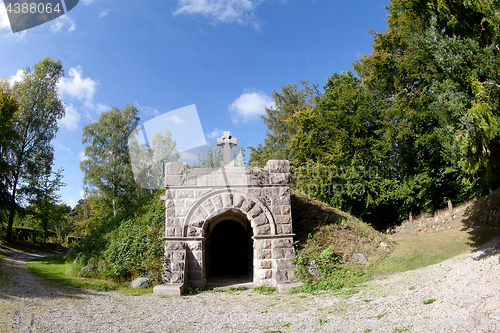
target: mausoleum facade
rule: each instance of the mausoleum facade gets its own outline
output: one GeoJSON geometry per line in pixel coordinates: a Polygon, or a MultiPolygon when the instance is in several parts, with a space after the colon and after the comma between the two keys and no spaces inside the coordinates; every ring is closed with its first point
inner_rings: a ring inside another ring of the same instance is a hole
{"type": "Polygon", "coordinates": [[[167,163],[165,167],[165,181],[166,193],[162,198],[165,202],[166,212],[165,247],[165,257],[163,269],[163,284],[155,287],[154,294],[182,294],[186,287],[196,288],[205,287],[212,276],[223,276],[244,275],[256,285],[276,286],[294,280],[295,272],[291,259],[293,255],[293,234],[291,213],[290,190],[291,179],[289,162],[285,160],[270,160],[265,167],[234,167],[229,164],[219,168],[188,168],[186,163],[180,162],[167,163]]]}

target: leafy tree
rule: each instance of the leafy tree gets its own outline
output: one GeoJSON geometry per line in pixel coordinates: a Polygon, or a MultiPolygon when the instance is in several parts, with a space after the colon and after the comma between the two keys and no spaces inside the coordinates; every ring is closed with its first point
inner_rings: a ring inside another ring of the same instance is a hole
{"type": "MultiPolygon", "coordinates": [[[[238,154],[239,155],[233,156],[234,164],[235,167],[245,167],[246,165],[245,159],[246,153],[244,143],[242,143],[238,154]]],[[[236,152],[233,153],[236,154],[236,152]]]]}
{"type": "Polygon", "coordinates": [[[50,172],[54,157],[53,148],[51,142],[55,136],[58,129],[58,122],[65,114],[65,107],[57,92],[57,83],[63,75],[62,65],[60,61],[55,61],[47,57],[32,68],[27,67],[23,72],[21,81],[15,83],[13,89],[20,108],[14,117],[13,128],[17,135],[8,152],[8,160],[12,168],[8,176],[11,187],[9,210],[10,208],[6,239],[10,242],[12,235],[12,227],[16,211],[18,196],[24,193],[30,181],[50,172]]]}
{"type": "Polygon", "coordinates": [[[71,206],[64,203],[59,203],[54,207],[52,215],[51,228],[55,232],[57,237],[60,241],[64,241],[66,236],[70,234],[74,231],[72,225],[69,220],[69,215],[72,209],[71,206]]]}
{"type": "Polygon", "coordinates": [[[288,84],[281,87],[281,93],[274,91],[272,98],[275,105],[270,108],[266,108],[266,115],[261,116],[268,129],[264,143],[264,145],[260,144],[256,148],[250,147],[251,152],[250,154],[249,165],[256,166],[262,166],[266,164],[268,160],[275,159],[290,159],[290,153],[289,147],[292,136],[297,132],[294,124],[286,122],[288,118],[300,110],[307,107],[313,107],[319,98],[320,94],[316,85],[309,86],[307,81],[302,81],[303,89],[299,91],[296,84],[288,84]]]}
{"type": "Polygon", "coordinates": [[[209,146],[206,153],[204,154],[200,154],[198,157],[198,163],[194,164],[193,167],[198,168],[216,168],[220,167],[222,162],[224,158],[222,149],[219,147],[213,147],[209,146]]]}
{"type": "Polygon", "coordinates": [[[97,195],[86,195],[85,198],[79,200],[76,206],[71,211],[68,218],[72,227],[72,229],[75,235],[88,235],[99,227],[101,217],[106,214],[107,208],[103,198],[97,195]]]}
{"type": "Polygon", "coordinates": [[[43,174],[31,181],[28,191],[28,201],[30,205],[29,213],[31,214],[36,222],[42,229],[44,233],[44,242],[50,226],[55,226],[56,222],[61,220],[63,211],[61,211],[59,206],[60,196],[57,192],[65,184],[61,182],[62,177],[62,169],[61,169],[51,175],[52,174],[43,174]]]}
{"type": "MultiPolygon", "coordinates": [[[[212,142],[208,147],[207,152],[203,154],[199,154],[198,158],[198,162],[193,165],[194,168],[216,168],[220,167],[224,159],[223,149],[215,145],[215,142],[212,142]]],[[[234,163],[235,167],[245,167],[245,151],[244,144],[242,144],[239,150],[234,149],[230,152],[232,157],[231,159],[234,163]]]]}
{"type": "Polygon", "coordinates": [[[142,127],[137,127],[128,139],[129,151],[133,173],[136,182],[140,187],[148,189],[159,189],[164,187],[164,169],[165,163],[177,161],[180,156],[179,152],[175,149],[176,141],[172,140],[170,131],[166,128],[163,134],[155,130],[151,143],[151,148],[144,144],[138,144],[137,136],[142,133],[142,127]]]}
{"type": "Polygon", "coordinates": [[[314,161],[326,165],[344,165],[349,166],[355,163],[365,164],[374,160],[371,147],[376,138],[375,131],[378,127],[377,110],[367,90],[362,86],[360,81],[350,72],[339,74],[334,74],[328,81],[324,87],[325,91],[323,95],[318,101],[316,107],[310,107],[299,110],[288,119],[288,124],[296,128],[296,133],[292,138],[290,148],[292,165],[301,165],[310,161],[314,161]]]}
{"type": "Polygon", "coordinates": [[[97,122],[84,126],[82,143],[86,145],[85,150],[86,159],[80,163],[80,167],[84,173],[84,183],[88,188],[97,190],[104,200],[108,202],[115,217],[120,208],[133,204],[144,192],[139,189],[134,180],[128,149],[128,139],[138,124],[138,110],[132,105],[128,105],[121,110],[115,107],[109,111],[101,114],[97,122]]]}
{"type": "Polygon", "coordinates": [[[302,109],[286,120],[298,130],[291,140],[290,150],[292,171],[294,175],[294,187],[314,198],[364,218],[370,222],[376,222],[376,218],[371,216],[379,205],[378,201],[383,163],[383,158],[380,154],[380,112],[374,96],[351,72],[332,75],[326,83],[324,93],[315,106],[302,109]]]}
{"type": "Polygon", "coordinates": [[[3,229],[6,220],[10,199],[10,195],[9,190],[11,186],[10,171],[11,173],[11,166],[9,158],[9,153],[12,143],[17,140],[17,134],[14,130],[13,124],[15,112],[18,110],[18,105],[13,92],[10,88],[7,80],[2,79],[0,82],[0,133],[3,133],[0,137],[0,221],[1,221],[0,225],[3,229]]]}
{"type": "Polygon", "coordinates": [[[415,0],[410,1],[394,0],[389,8],[390,12],[388,19],[389,29],[380,33],[374,33],[375,44],[371,55],[365,55],[356,62],[355,68],[369,88],[388,102],[385,111],[388,124],[386,142],[390,143],[399,156],[403,174],[414,175],[425,173],[431,184],[437,184],[437,191],[430,186],[429,191],[438,192],[442,200],[456,193],[463,199],[476,188],[477,179],[483,179],[483,189],[499,186],[500,149],[498,125],[500,88],[499,83],[499,27],[498,2],[478,1],[457,2],[448,0],[423,2],[415,0]]]}
{"type": "Polygon", "coordinates": [[[308,190],[316,198],[353,213],[381,229],[405,217],[410,211],[431,210],[438,208],[448,200],[460,201],[500,185],[500,2],[477,0],[459,2],[451,0],[392,0],[387,21],[390,28],[382,32],[374,32],[373,52],[358,59],[353,65],[361,80],[350,73],[336,74],[329,79],[322,97],[315,89],[305,89],[305,100],[292,86],[289,94],[274,94],[276,107],[268,110],[263,118],[269,129],[265,143],[252,150],[250,162],[259,166],[271,158],[290,158],[297,190],[308,190]],[[364,191],[362,196],[345,191],[349,184],[361,184],[364,191]],[[332,185],[343,185],[333,190],[332,185]]]}

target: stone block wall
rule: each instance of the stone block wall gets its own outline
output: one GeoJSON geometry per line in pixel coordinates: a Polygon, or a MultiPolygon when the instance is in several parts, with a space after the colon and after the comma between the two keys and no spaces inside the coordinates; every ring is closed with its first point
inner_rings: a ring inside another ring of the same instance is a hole
{"type": "MultiPolygon", "coordinates": [[[[204,230],[210,222],[225,217],[245,223],[249,223],[253,232],[253,242],[254,252],[253,256],[254,282],[259,285],[274,285],[293,280],[295,275],[291,259],[293,255],[293,233],[291,216],[290,185],[291,180],[289,162],[284,160],[270,160],[264,168],[253,167],[189,168],[182,162],[167,163],[165,170],[165,181],[166,193],[162,198],[165,202],[166,210],[165,245],[165,258],[172,258],[172,269],[182,269],[179,252],[182,244],[185,250],[184,265],[186,272],[183,279],[192,287],[202,287],[206,285],[206,267],[204,230]]],[[[170,277],[164,281],[178,281],[181,275],[172,270],[170,277]]]]}

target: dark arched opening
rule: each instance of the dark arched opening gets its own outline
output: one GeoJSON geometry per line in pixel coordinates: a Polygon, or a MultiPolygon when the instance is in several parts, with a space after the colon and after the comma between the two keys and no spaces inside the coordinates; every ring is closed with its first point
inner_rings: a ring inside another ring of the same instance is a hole
{"type": "Polygon", "coordinates": [[[205,231],[206,241],[206,255],[207,279],[214,281],[220,277],[229,278],[235,277],[248,281],[253,281],[253,234],[252,229],[249,223],[246,224],[247,228],[244,227],[244,224],[234,220],[223,220],[211,226],[208,226],[205,231]]]}
{"type": "Polygon", "coordinates": [[[211,233],[211,270],[212,276],[231,276],[248,275],[248,261],[246,235],[246,231],[240,223],[231,220],[227,220],[219,223],[214,227],[211,233]]]}

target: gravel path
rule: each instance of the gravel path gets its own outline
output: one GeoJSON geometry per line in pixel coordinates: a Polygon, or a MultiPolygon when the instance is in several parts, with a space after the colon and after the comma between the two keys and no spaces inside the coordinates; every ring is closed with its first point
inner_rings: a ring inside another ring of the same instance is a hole
{"type": "Polygon", "coordinates": [[[438,264],[372,281],[359,288],[360,292],[350,295],[345,291],[335,295],[330,293],[316,294],[279,294],[263,295],[249,290],[237,292],[209,292],[181,297],[127,296],[112,292],[83,291],[61,287],[56,288],[29,273],[25,267],[26,255],[16,255],[2,260],[0,280],[0,332],[201,332],[266,332],[271,331],[294,332],[500,332],[500,237],[477,250],[450,259],[438,264]],[[423,304],[428,299],[436,299],[431,304],[423,304]]]}

